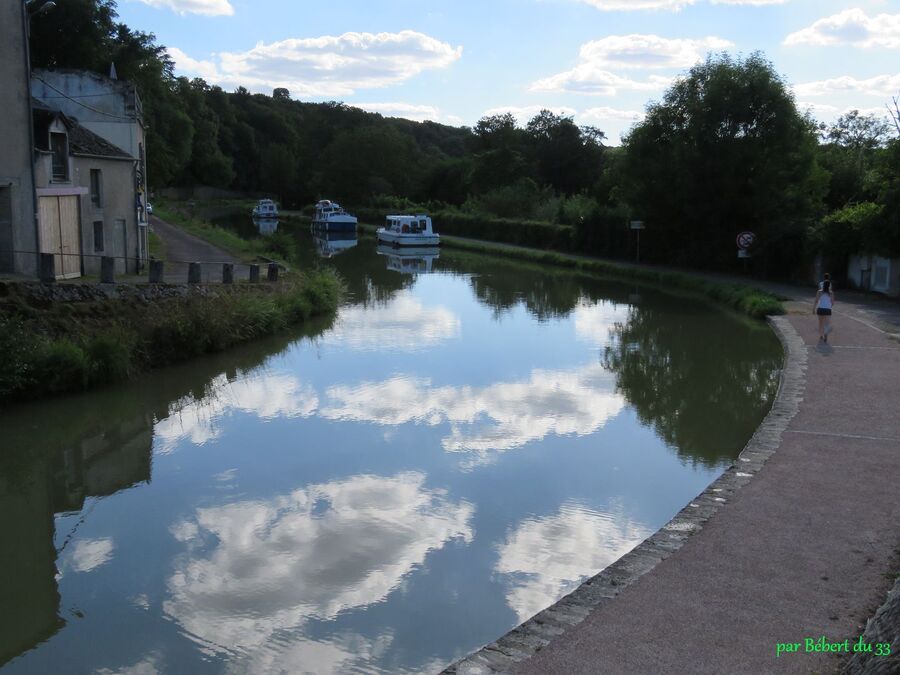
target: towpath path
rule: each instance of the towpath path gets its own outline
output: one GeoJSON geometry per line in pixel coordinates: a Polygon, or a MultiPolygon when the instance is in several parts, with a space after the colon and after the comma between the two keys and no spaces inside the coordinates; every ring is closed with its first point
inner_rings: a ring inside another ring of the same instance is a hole
{"type": "Polygon", "coordinates": [[[195,236],[190,234],[179,228],[164,221],[156,216],[151,216],[151,227],[164,243],[166,252],[166,260],[179,262],[166,263],[165,278],[167,282],[184,282],[187,278],[187,268],[189,262],[207,263],[202,265],[202,281],[207,282],[217,282],[222,280],[222,263],[235,263],[235,279],[248,277],[248,268],[232,255],[195,236]]]}
{"type": "MultiPolygon", "coordinates": [[[[682,547],[624,589],[614,600],[600,604],[530,657],[512,650],[503,656],[508,666],[495,669],[488,664],[495,657],[466,659],[453,668],[458,673],[514,672],[535,675],[594,673],[825,673],[842,666],[838,656],[805,651],[805,638],[854,642],[894,581],[887,573],[896,572],[900,525],[900,304],[838,291],[833,330],[827,345],[819,343],[816,318],[812,313],[813,290],[781,286],[776,291],[790,298],[784,331],[792,334],[797,351],[806,353],[805,383],[797,412],[785,428],[775,454],[682,547]],[[799,652],[776,657],[777,643],[799,643],[799,652]]],[[[900,661],[891,661],[882,672],[900,672],[900,661]]]]}

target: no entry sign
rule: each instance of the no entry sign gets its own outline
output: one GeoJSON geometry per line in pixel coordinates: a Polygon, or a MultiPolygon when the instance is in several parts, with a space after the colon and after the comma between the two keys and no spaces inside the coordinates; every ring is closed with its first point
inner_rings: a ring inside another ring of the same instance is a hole
{"type": "Polygon", "coordinates": [[[746,250],[750,248],[753,244],[755,240],[755,233],[748,231],[744,231],[737,235],[736,241],[738,248],[742,250],[746,250]]]}

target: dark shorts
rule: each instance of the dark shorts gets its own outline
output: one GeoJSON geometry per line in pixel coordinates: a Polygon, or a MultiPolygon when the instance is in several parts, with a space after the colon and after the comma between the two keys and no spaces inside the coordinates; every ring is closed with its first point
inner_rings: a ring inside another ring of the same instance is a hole
{"type": "Polygon", "coordinates": [[[817,315],[824,316],[828,316],[832,315],[832,309],[828,308],[817,308],[816,313],[817,315]]]}

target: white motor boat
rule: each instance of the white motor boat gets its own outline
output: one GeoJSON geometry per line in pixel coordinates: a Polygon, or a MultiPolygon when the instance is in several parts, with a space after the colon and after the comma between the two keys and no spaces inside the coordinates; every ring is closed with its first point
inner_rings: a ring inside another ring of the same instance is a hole
{"type": "Polygon", "coordinates": [[[433,261],[439,258],[440,247],[434,246],[422,246],[398,248],[387,244],[379,244],[376,250],[378,254],[387,257],[387,269],[406,274],[432,273],[433,261]]]}
{"type": "Polygon", "coordinates": [[[274,201],[270,199],[261,199],[253,209],[252,216],[259,219],[273,219],[278,217],[278,210],[274,201]]]}
{"type": "Polygon", "coordinates": [[[395,246],[437,246],[441,243],[439,235],[433,231],[431,218],[426,215],[388,215],[385,226],[377,229],[377,238],[379,243],[385,243],[395,246]]]}
{"type": "Polygon", "coordinates": [[[316,203],[314,216],[312,221],[312,225],[315,230],[330,232],[337,231],[347,231],[356,232],[357,218],[349,213],[337,203],[329,200],[321,200],[316,203]]]}

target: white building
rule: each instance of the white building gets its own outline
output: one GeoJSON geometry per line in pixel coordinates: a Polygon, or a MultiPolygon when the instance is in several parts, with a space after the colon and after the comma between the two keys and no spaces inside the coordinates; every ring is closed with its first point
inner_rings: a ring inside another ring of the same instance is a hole
{"type": "Polygon", "coordinates": [[[133,84],[91,72],[83,71],[34,69],[31,79],[31,92],[33,97],[42,101],[78,124],[121,149],[125,153],[137,160],[133,165],[132,199],[135,219],[138,224],[138,235],[135,242],[135,256],[143,262],[148,259],[147,236],[147,214],[146,139],[141,98],[133,84]]]}

